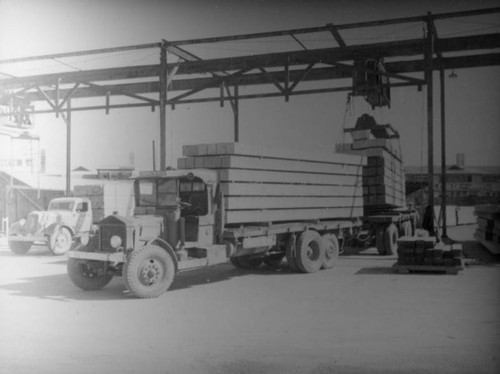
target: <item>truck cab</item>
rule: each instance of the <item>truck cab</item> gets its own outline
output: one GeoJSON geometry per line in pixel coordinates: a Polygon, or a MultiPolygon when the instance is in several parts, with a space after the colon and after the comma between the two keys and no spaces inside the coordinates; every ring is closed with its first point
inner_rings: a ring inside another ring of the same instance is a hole
{"type": "Polygon", "coordinates": [[[227,261],[226,244],[215,244],[216,238],[215,232],[217,207],[215,203],[215,193],[217,182],[217,172],[211,170],[197,169],[195,170],[174,170],[142,172],[134,180],[135,207],[133,216],[127,217],[115,214],[107,217],[99,222],[96,234],[86,245],[81,244],[69,253],[68,265],[68,274],[73,283],[85,290],[93,290],[102,288],[116,275],[122,275],[126,287],[136,296],[144,298],[157,297],[168,289],[176,273],[181,270],[205,266],[227,261]]]}
{"type": "Polygon", "coordinates": [[[175,251],[202,246],[212,245],[215,240],[214,236],[215,214],[216,207],[214,203],[217,175],[215,171],[198,169],[196,170],[181,170],[157,172],[144,172],[134,181],[135,203],[134,216],[142,216],[151,214],[163,217],[163,231],[159,234],[175,251]]]}

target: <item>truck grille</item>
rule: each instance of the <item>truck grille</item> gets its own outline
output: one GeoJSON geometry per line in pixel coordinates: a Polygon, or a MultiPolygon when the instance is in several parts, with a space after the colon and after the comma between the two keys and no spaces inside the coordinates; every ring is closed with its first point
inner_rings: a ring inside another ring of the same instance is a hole
{"type": "Polygon", "coordinates": [[[119,236],[122,241],[121,247],[126,248],[126,226],[122,225],[118,226],[114,225],[112,226],[101,226],[100,230],[101,246],[100,244],[101,251],[112,252],[116,251],[116,249],[112,248],[110,244],[112,236],[119,236]]]}
{"type": "Polygon", "coordinates": [[[38,218],[39,218],[37,214],[30,214],[29,216],[28,214],[27,220],[25,224],[25,230],[26,234],[30,234],[35,235],[37,231],[38,227],[38,218]]]}

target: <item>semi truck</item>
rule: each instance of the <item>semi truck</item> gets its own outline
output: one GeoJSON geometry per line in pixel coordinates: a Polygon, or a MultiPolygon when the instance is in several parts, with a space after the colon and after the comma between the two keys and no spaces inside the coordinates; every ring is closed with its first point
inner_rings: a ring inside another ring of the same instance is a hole
{"type": "Polygon", "coordinates": [[[362,169],[365,159],[361,156],[340,154],[325,151],[309,152],[252,146],[239,143],[221,143],[189,146],[184,146],[184,154],[188,157],[179,160],[177,170],[142,172],[134,178],[134,216],[111,215],[98,222],[98,229],[87,245],[80,244],[70,251],[67,266],[69,279],[83,290],[96,290],[102,288],[116,275],[122,276],[125,285],[133,295],[142,298],[156,297],[167,291],[177,272],[231,261],[236,267],[250,269],[265,263],[275,267],[286,257],[289,267],[295,271],[309,273],[333,266],[338,256],[339,242],[347,235],[352,235],[362,224],[362,169]]]}
{"type": "Polygon", "coordinates": [[[134,212],[133,216],[111,215],[98,222],[98,229],[87,245],[80,244],[70,251],[67,266],[68,276],[74,284],[84,290],[97,290],[109,283],[114,276],[121,276],[126,287],[136,297],[145,298],[157,297],[169,289],[177,272],[228,262],[239,268],[254,269],[262,265],[277,266],[285,259],[291,271],[309,273],[333,267],[337,260],[342,243],[357,237],[368,227],[374,227],[380,238],[376,240],[382,254],[388,254],[410,217],[403,211],[396,213],[396,199],[391,199],[392,204],[376,204],[387,209],[365,217],[365,207],[370,190],[366,187],[368,162],[364,154],[349,154],[330,151],[301,151],[248,145],[240,143],[219,143],[183,146],[184,157],[178,160],[178,169],[142,172],[134,178],[134,212]]]}

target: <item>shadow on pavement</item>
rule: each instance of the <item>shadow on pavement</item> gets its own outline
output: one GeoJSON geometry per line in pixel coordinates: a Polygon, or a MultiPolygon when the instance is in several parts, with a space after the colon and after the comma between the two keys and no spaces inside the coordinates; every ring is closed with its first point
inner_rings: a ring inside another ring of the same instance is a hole
{"type": "MultiPolygon", "coordinates": [[[[21,278],[15,283],[0,285],[0,290],[8,291],[13,296],[21,296],[63,301],[78,300],[125,300],[136,299],[125,288],[120,276],[114,277],[112,281],[102,289],[97,291],[85,291],[80,289],[71,282],[67,274],[59,274],[55,275],[21,278]]],[[[171,287],[168,292],[173,292],[203,285],[208,285],[238,277],[254,274],[265,275],[291,274],[286,263],[274,268],[263,266],[255,270],[248,270],[238,269],[229,264],[224,264],[182,272],[177,274],[171,287]]]]}

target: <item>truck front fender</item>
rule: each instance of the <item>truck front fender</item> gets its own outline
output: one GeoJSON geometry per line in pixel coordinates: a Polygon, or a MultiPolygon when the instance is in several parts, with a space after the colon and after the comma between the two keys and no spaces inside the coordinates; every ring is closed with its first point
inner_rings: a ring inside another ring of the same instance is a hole
{"type": "Polygon", "coordinates": [[[162,239],[158,238],[155,239],[147,242],[146,245],[152,244],[155,245],[159,246],[168,252],[172,258],[174,262],[175,266],[175,271],[177,274],[178,270],[178,260],[174,250],[173,249],[167,242],[162,239]]]}
{"type": "Polygon", "coordinates": [[[44,229],[44,234],[48,236],[50,236],[54,234],[58,231],[61,226],[60,224],[56,223],[52,223],[44,229]]]}

